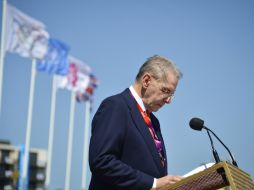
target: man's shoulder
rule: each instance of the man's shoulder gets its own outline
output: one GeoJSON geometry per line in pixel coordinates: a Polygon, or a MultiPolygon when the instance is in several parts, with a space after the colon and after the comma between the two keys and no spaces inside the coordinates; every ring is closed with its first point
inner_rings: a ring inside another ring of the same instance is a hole
{"type": "Polygon", "coordinates": [[[98,112],[106,111],[110,110],[110,112],[115,112],[113,111],[121,112],[128,109],[129,105],[128,100],[129,102],[128,93],[128,89],[125,89],[123,92],[110,96],[104,99],[101,103],[97,111],[98,112]]]}
{"type": "Polygon", "coordinates": [[[129,94],[129,90],[127,87],[125,90],[120,93],[110,96],[106,98],[101,102],[104,103],[113,102],[117,103],[118,101],[118,103],[122,102],[123,103],[125,98],[129,96],[130,92],[129,94]]]}

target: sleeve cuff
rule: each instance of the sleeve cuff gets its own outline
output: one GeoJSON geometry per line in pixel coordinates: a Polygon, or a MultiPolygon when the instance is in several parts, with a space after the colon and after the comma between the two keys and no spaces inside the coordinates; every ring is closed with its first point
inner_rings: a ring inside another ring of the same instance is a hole
{"type": "Polygon", "coordinates": [[[152,188],[156,188],[156,180],[158,179],[154,178],[153,184],[152,188]]]}

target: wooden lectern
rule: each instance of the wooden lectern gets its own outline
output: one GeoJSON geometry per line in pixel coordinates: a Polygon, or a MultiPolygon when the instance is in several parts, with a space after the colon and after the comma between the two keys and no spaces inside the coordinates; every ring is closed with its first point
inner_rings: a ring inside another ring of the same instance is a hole
{"type": "Polygon", "coordinates": [[[219,162],[211,167],[200,172],[185,178],[178,182],[169,186],[160,188],[154,188],[157,190],[215,190],[224,187],[228,186],[233,190],[254,190],[254,184],[250,176],[250,175],[238,168],[233,165],[226,162],[219,162]]]}

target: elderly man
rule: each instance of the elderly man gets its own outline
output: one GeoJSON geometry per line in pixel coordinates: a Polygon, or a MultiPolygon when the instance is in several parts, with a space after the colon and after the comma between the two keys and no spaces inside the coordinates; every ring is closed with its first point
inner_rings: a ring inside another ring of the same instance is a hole
{"type": "Polygon", "coordinates": [[[102,102],[95,115],[92,122],[92,133],[89,152],[89,162],[92,175],[89,190],[147,190],[164,186],[178,181],[183,177],[177,176],[171,176],[167,174],[167,166],[166,151],[163,140],[158,119],[151,113],[157,111],[166,104],[171,102],[179,80],[183,76],[175,64],[163,57],[157,55],[147,59],[147,60],[141,67],[136,77],[135,83],[119,94],[107,98],[102,102]]]}

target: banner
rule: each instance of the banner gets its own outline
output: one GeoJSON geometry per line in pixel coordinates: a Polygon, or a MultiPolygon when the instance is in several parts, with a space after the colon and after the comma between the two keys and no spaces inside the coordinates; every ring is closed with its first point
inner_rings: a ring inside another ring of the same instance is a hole
{"type": "Polygon", "coordinates": [[[47,51],[49,34],[45,29],[44,24],[30,17],[14,7],[8,4],[7,3],[6,22],[6,39],[5,50],[13,53],[17,53],[21,56],[31,58],[42,59],[45,55],[47,51]]]}
{"type": "Polygon", "coordinates": [[[92,96],[94,92],[94,89],[97,88],[97,87],[99,83],[96,77],[92,74],[90,74],[89,77],[89,82],[87,87],[82,90],[84,91],[78,91],[76,94],[76,101],[79,102],[88,101],[92,101],[92,96]]]}
{"type": "Polygon", "coordinates": [[[57,76],[57,87],[59,88],[63,88],[67,89],[71,91],[78,92],[83,92],[85,88],[86,89],[89,84],[89,80],[90,80],[89,76],[91,71],[90,67],[80,60],[71,56],[70,55],[68,59],[69,65],[69,71],[67,75],[65,76],[57,76]]]}
{"type": "Polygon", "coordinates": [[[65,75],[68,74],[69,68],[68,55],[69,49],[67,45],[62,42],[58,41],[60,40],[50,38],[48,41],[48,49],[47,53],[42,60],[37,60],[37,66],[36,64],[37,71],[43,71],[48,73],[51,74],[65,75]]]}

